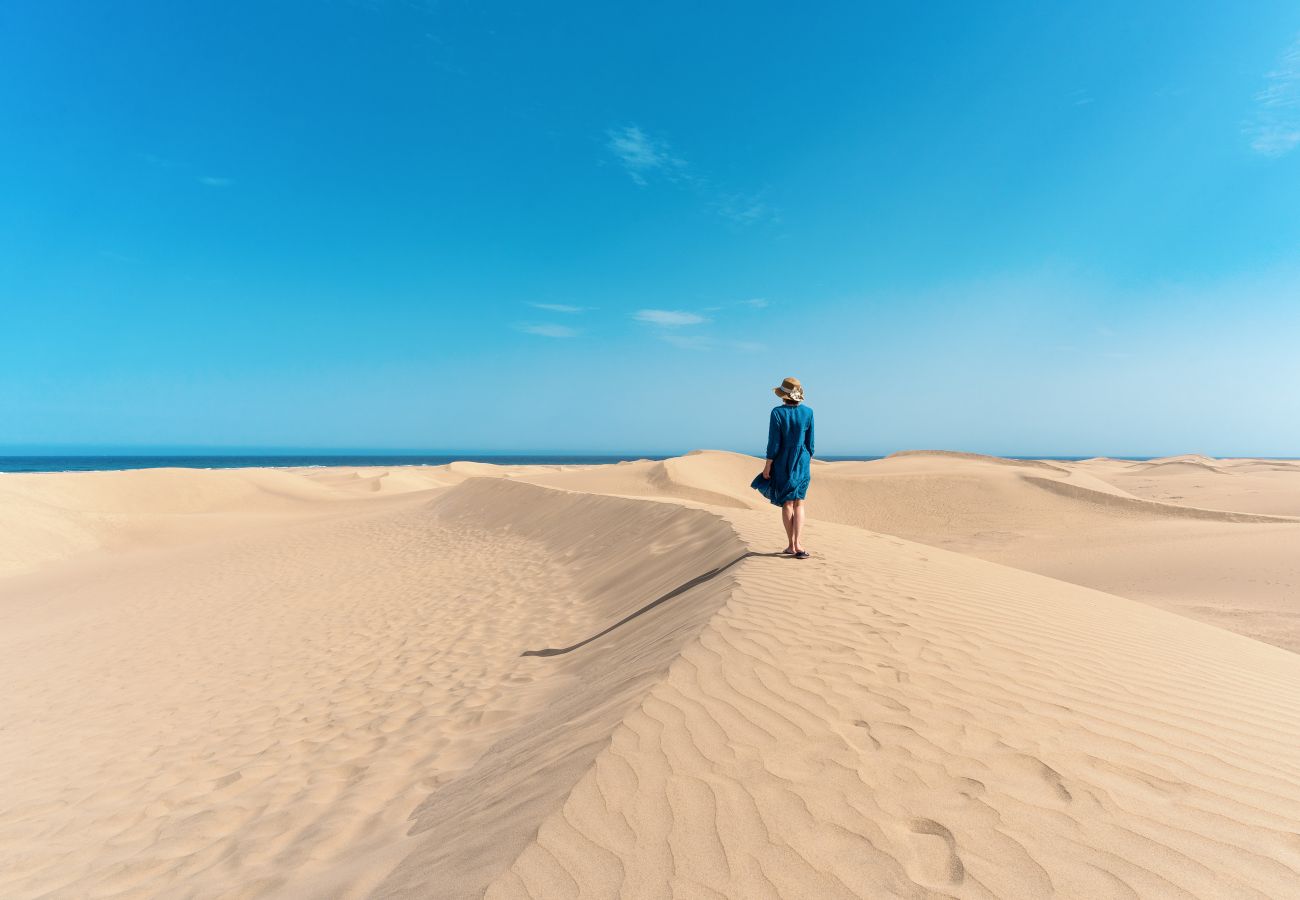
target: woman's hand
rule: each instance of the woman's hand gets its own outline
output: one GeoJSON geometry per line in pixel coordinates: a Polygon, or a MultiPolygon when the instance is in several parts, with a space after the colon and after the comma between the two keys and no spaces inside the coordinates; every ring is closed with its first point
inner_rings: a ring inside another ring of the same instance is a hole
{"type": "Polygon", "coordinates": [[[769,459],[765,461],[765,467],[761,476],[766,480],[770,480],[773,465],[773,461],[769,459]]]}

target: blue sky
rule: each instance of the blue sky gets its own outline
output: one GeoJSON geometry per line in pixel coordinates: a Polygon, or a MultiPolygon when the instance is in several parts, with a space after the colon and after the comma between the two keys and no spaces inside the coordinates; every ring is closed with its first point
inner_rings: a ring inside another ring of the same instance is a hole
{"type": "Polygon", "coordinates": [[[1300,454],[1300,16],[1295,3],[849,3],[802,9],[785,4],[500,4],[457,2],[103,3],[16,0],[0,7],[0,438],[4,447],[252,447],[670,452],[710,446],[760,453],[772,387],[788,374],[804,380],[827,454],[933,447],[1020,454],[1300,454]]]}

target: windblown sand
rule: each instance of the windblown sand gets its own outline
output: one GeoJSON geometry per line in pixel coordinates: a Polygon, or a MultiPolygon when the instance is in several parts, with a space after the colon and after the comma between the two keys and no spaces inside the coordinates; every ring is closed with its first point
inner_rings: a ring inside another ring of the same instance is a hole
{"type": "Polygon", "coordinates": [[[595,467],[492,467],[114,472],[0,477],[0,897],[808,897],[1300,897],[1300,470],[1300,462],[1181,457],[1155,461],[1022,462],[939,452],[814,466],[808,561],[785,559],[778,515],[747,487],[760,462],[737,454],[702,452],[670,460],[595,467]]]}

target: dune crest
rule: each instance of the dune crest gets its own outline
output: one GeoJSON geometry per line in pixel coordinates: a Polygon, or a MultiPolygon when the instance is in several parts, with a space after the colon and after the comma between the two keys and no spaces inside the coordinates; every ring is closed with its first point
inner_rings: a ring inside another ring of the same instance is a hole
{"type": "Polygon", "coordinates": [[[1067,472],[1065,468],[1043,460],[1023,459],[1014,459],[961,451],[935,450],[906,450],[893,452],[884,458],[887,460],[930,457],[941,460],[963,460],[987,464],[1029,468],[1039,468],[1062,472],[1067,472]]]}
{"type": "Polygon", "coordinates": [[[547,489],[498,478],[473,478],[443,492],[418,492],[280,530],[141,552],[135,565],[92,558],[63,571],[10,580],[0,598],[0,672],[10,693],[0,717],[0,758],[7,780],[0,802],[0,895],[32,898],[56,889],[68,895],[153,896],[162,889],[211,897],[236,888],[251,896],[375,891],[427,895],[429,880],[472,896],[523,847],[537,823],[568,791],[620,719],[724,600],[732,578],[724,574],[681,595],[681,602],[614,634],[572,659],[524,657],[527,649],[574,643],[745,551],[732,528],[707,510],[547,489]]]}
{"type": "MultiPolygon", "coordinates": [[[[744,562],[732,598],[623,724],[563,805],[544,822],[534,842],[486,894],[488,898],[667,896],[770,897],[913,897],[933,892],[956,897],[1118,896],[1277,897],[1300,880],[1300,847],[1292,830],[1300,819],[1300,700],[1291,688],[1300,680],[1300,657],[1129,601],[856,529],[817,523],[812,538],[826,555],[807,565],[758,557],[744,562]]],[[[729,512],[745,536],[760,542],[768,531],[761,518],[729,512]]]]}
{"type": "Polygon", "coordinates": [[[1188,518],[1222,522],[1253,523],[1300,524],[1300,517],[1263,515],[1200,508],[1129,497],[1112,492],[1099,491],[1060,480],[1027,476],[1025,481],[1042,489],[1086,502],[1110,507],[1130,515],[1140,515],[1158,518],[1188,518]]]}

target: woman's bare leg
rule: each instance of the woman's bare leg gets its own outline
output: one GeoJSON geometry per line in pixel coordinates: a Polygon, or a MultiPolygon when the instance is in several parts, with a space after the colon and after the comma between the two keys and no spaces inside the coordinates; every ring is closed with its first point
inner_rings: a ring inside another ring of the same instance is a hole
{"type": "Polygon", "coordinates": [[[801,538],[805,518],[804,501],[800,500],[792,501],[793,505],[791,528],[790,527],[791,546],[796,553],[804,551],[801,538]]]}
{"type": "Polygon", "coordinates": [[[788,540],[786,551],[791,553],[795,552],[794,545],[793,527],[794,517],[794,501],[783,504],[781,511],[783,526],[786,532],[788,540]]]}

